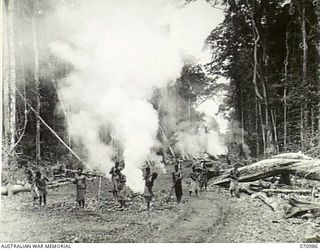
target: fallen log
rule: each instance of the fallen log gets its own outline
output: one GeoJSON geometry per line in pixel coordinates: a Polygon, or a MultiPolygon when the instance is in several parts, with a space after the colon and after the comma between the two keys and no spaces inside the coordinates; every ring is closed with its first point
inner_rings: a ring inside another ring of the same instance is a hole
{"type": "MultiPolygon", "coordinates": [[[[266,178],[283,174],[291,174],[296,175],[303,178],[311,179],[320,181],[320,159],[298,158],[286,159],[288,158],[281,158],[281,155],[278,156],[270,159],[266,159],[255,163],[250,165],[239,168],[240,175],[239,182],[250,182],[266,178]]],[[[212,178],[209,182],[210,185],[227,185],[230,181],[229,176],[231,169],[225,171],[222,175],[212,178]]]]}
{"type": "Polygon", "coordinates": [[[296,193],[297,194],[310,194],[312,193],[312,189],[304,189],[298,190],[282,189],[265,189],[261,190],[261,192],[268,193],[277,193],[292,194],[296,193]]]}
{"type": "Polygon", "coordinates": [[[272,156],[272,158],[276,158],[280,159],[278,158],[285,159],[302,159],[311,160],[314,158],[305,155],[303,154],[301,153],[303,152],[300,152],[296,153],[283,153],[278,155],[272,156]]]}
{"type": "Polygon", "coordinates": [[[22,192],[26,192],[31,190],[31,186],[27,184],[28,185],[9,185],[2,187],[1,188],[1,195],[4,195],[11,196],[17,193],[22,192]]]}
{"type": "Polygon", "coordinates": [[[297,198],[291,197],[293,198],[289,198],[289,203],[291,206],[286,212],[286,218],[290,218],[295,216],[302,215],[308,212],[312,212],[312,213],[320,211],[320,203],[311,202],[307,201],[298,200],[297,198]]]}
{"type": "MultiPolygon", "coordinates": [[[[25,184],[27,185],[9,185],[1,187],[1,195],[11,196],[18,193],[23,192],[30,192],[31,190],[31,185],[29,184],[25,184]]],[[[63,179],[65,180],[60,180],[48,183],[47,188],[49,189],[62,186],[67,185],[71,183],[72,179],[63,179]]]]}

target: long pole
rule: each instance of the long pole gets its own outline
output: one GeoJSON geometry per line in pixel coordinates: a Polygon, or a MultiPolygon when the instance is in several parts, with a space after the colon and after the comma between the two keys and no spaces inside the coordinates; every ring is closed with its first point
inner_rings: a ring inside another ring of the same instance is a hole
{"type": "Polygon", "coordinates": [[[81,162],[88,168],[90,167],[73,151],[59,136],[42,118],[35,110],[31,105],[17,89],[17,92],[19,95],[29,107],[34,113],[37,117],[52,133],[71,153],[81,162]]]}
{"type": "Polygon", "coordinates": [[[161,125],[159,123],[159,127],[162,134],[164,138],[167,142],[168,143],[168,147],[173,157],[176,158],[176,157],[170,145],[168,138],[167,138],[161,125]]]}

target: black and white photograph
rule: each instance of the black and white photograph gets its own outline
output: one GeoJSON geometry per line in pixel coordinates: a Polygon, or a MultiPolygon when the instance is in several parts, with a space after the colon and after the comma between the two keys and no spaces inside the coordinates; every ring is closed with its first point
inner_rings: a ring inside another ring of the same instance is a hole
{"type": "Polygon", "coordinates": [[[226,243],[234,247],[249,243],[293,243],[299,248],[317,248],[320,241],[320,0],[1,0],[1,153],[0,248],[36,248],[34,243],[41,244],[37,248],[70,248],[78,243],[226,243]]]}

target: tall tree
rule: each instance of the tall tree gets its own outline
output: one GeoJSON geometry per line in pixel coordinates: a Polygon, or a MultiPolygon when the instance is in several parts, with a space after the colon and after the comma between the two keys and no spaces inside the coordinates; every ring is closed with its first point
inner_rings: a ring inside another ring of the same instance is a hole
{"type": "MultiPolygon", "coordinates": [[[[40,114],[41,107],[40,88],[40,74],[39,57],[38,44],[36,20],[37,19],[38,5],[38,1],[36,0],[34,2],[34,10],[31,23],[32,25],[33,44],[34,54],[34,79],[36,90],[36,111],[39,116],[40,114]]],[[[37,161],[41,161],[41,122],[38,116],[37,115],[36,122],[36,145],[35,143],[36,149],[36,157],[37,161]]]]}

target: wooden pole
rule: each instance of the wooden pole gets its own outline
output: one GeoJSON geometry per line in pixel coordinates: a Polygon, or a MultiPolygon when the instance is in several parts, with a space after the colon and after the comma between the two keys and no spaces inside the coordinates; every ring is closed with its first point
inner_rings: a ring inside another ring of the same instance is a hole
{"type": "Polygon", "coordinates": [[[88,168],[90,167],[73,151],[59,136],[50,126],[46,123],[36,111],[18,90],[17,91],[17,92],[19,95],[34,113],[37,117],[50,131],[72,154],[81,162],[88,168]]]}
{"type": "Polygon", "coordinates": [[[159,123],[159,127],[162,134],[164,138],[168,143],[168,146],[171,153],[174,158],[176,158],[176,157],[169,143],[169,141],[165,134],[163,129],[161,125],[159,123]]]}

